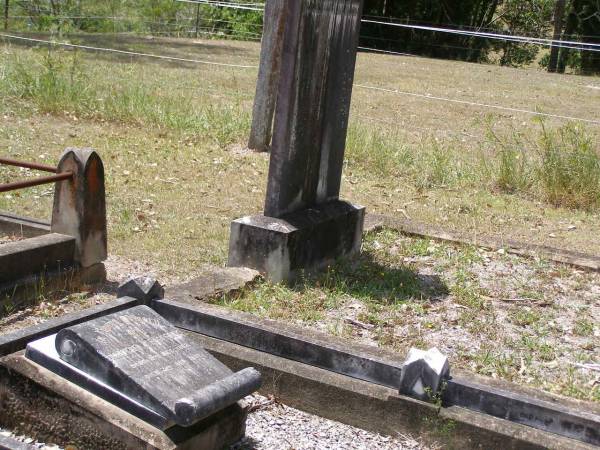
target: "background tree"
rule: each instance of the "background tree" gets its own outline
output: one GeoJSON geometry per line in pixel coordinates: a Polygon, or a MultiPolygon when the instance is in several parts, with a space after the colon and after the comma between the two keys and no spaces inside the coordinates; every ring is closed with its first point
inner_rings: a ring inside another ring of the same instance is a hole
{"type": "MultiPolygon", "coordinates": [[[[470,0],[458,1],[408,0],[404,1],[366,0],[364,11],[365,17],[383,20],[390,18],[405,23],[421,25],[456,27],[468,30],[478,30],[487,29],[493,21],[500,0],[470,0]]],[[[361,42],[363,46],[379,49],[410,53],[427,56],[477,61],[486,60],[489,43],[486,39],[475,39],[469,36],[449,35],[445,33],[405,29],[383,25],[363,23],[361,42]]]]}
{"type": "MultiPolygon", "coordinates": [[[[561,40],[562,36],[562,32],[564,25],[564,16],[566,5],[566,0],[557,0],[555,6],[553,18],[554,25],[553,40],[554,42],[561,40]]],[[[560,49],[560,45],[554,45],[551,49],[548,66],[548,72],[556,72],[558,64],[558,60],[560,49]]]]}
{"type": "MultiPolygon", "coordinates": [[[[501,6],[495,23],[499,30],[507,34],[540,38],[546,37],[549,31],[554,7],[553,0],[504,0],[501,6]]],[[[531,63],[536,57],[540,49],[540,45],[518,43],[511,41],[495,41],[494,48],[500,52],[499,64],[507,66],[521,66],[531,63]]]]}

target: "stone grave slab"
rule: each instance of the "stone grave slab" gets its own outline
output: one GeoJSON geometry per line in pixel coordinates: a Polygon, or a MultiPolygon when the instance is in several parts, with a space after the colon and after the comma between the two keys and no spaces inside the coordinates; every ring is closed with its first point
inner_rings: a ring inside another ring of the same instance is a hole
{"type": "Polygon", "coordinates": [[[60,330],[57,334],[29,344],[26,353],[28,358],[79,385],[161,429],[165,429],[174,425],[189,426],[222,410],[258,389],[260,385],[260,375],[255,369],[249,368],[234,373],[179,330],[147,306],[138,306],[60,330]]]}

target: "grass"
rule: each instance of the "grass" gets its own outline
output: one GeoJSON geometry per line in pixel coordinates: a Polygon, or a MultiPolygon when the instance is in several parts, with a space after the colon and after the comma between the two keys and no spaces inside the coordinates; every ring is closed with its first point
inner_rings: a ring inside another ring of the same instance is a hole
{"type": "MultiPolygon", "coordinates": [[[[243,145],[248,134],[255,71],[161,62],[56,50],[33,50],[7,46],[0,53],[0,114],[4,116],[0,139],[12,157],[55,161],[65,145],[80,145],[98,148],[107,165],[109,197],[119,200],[109,204],[112,251],[147,260],[168,242],[178,246],[177,255],[191,262],[185,266],[159,261],[161,269],[180,275],[192,274],[200,262],[224,262],[229,220],[261,210],[268,161],[261,155],[243,155],[230,150],[243,145]],[[34,141],[46,143],[41,149],[34,141]],[[189,247],[190,240],[201,244],[189,247]]],[[[355,89],[343,184],[343,196],[376,211],[403,215],[426,222],[437,223],[470,237],[487,233],[549,245],[559,239],[573,249],[600,252],[600,243],[588,237],[597,234],[599,223],[594,186],[597,130],[549,120],[543,123],[478,112],[439,104],[432,114],[430,102],[355,89]],[[399,104],[412,114],[403,114],[398,122],[389,122],[399,104]],[[446,126],[442,133],[439,124],[429,122],[434,116],[446,126]],[[428,129],[414,134],[413,126],[428,129]]],[[[460,90],[440,76],[447,69],[466,85],[478,86],[485,101],[489,70],[493,72],[497,90],[507,89],[507,78],[516,78],[527,92],[541,84],[560,101],[566,85],[572,95],[579,77],[561,77],[562,87],[557,88],[553,77],[540,73],[451,62],[441,65],[436,61],[413,58],[408,60],[360,54],[357,76],[359,82],[374,85],[395,82],[390,77],[401,67],[407,91],[429,89],[433,95],[461,97],[460,90]],[[427,70],[429,85],[423,86],[423,70],[427,70]],[[389,71],[387,79],[382,78],[382,69],[389,71]]],[[[82,43],[224,62],[255,63],[259,55],[255,43],[146,39],[97,35],[77,37],[82,43]]],[[[0,208],[48,216],[51,189],[33,189],[0,196],[0,208]]],[[[563,113],[592,117],[598,109],[594,90],[573,109],[568,102],[563,113]]],[[[0,175],[4,180],[34,174],[0,167],[0,175]]],[[[524,95],[512,95],[507,101],[519,107],[524,95]]],[[[553,113],[552,106],[545,97],[540,108],[553,113]]]]}
{"type": "Polygon", "coordinates": [[[597,209],[600,204],[600,156],[597,148],[591,137],[587,135],[577,126],[571,124],[557,130],[543,130],[541,163],[536,172],[539,178],[545,198],[553,205],[587,209],[597,209]]]}
{"type": "Polygon", "coordinates": [[[3,97],[29,102],[39,113],[63,114],[67,112],[81,118],[93,120],[97,119],[155,127],[206,136],[222,146],[229,144],[248,132],[250,117],[237,103],[221,105],[203,101],[200,109],[191,100],[184,90],[166,93],[165,88],[153,83],[140,83],[128,69],[118,71],[118,80],[105,78],[106,67],[84,62],[76,51],[68,55],[61,51],[50,50],[39,55],[29,53],[4,55],[4,70],[1,78],[0,91],[3,97]]]}
{"type": "Polygon", "coordinates": [[[581,274],[566,267],[535,263],[512,256],[432,242],[428,240],[404,237],[393,231],[385,230],[365,236],[362,254],[351,262],[341,261],[319,275],[291,287],[263,283],[242,293],[215,299],[215,303],[269,318],[301,324],[355,341],[387,347],[403,354],[411,347],[426,348],[436,346],[449,355],[454,364],[484,375],[529,385],[587,400],[600,401],[600,386],[590,384],[589,373],[572,370],[574,363],[593,362],[598,349],[596,313],[598,306],[588,306],[591,293],[565,291],[564,287],[584,280],[590,286],[600,286],[599,274],[581,274]],[[520,299],[515,296],[524,290],[539,293],[535,298],[520,299]],[[551,304],[537,300],[546,297],[555,299],[551,304]],[[507,282],[505,275],[509,270],[511,274],[507,282]]]}
{"type": "MultiPolygon", "coordinates": [[[[110,254],[151,264],[161,278],[192,277],[207,263],[225,263],[230,220],[262,210],[269,156],[242,151],[248,131],[256,71],[110,56],[5,46],[0,51],[0,145],[8,156],[53,164],[66,146],[94,147],[101,154],[106,168],[110,254]]],[[[410,346],[453,345],[447,350],[458,364],[475,371],[597,401],[599,389],[587,387],[581,373],[567,364],[568,357],[586,363],[597,349],[595,305],[586,295],[594,279],[542,261],[533,261],[526,267],[508,255],[486,254],[476,248],[456,248],[421,239],[405,239],[387,231],[366,238],[364,255],[352,263],[338,263],[316,279],[308,279],[293,288],[261,284],[240,296],[218,299],[223,305],[273,318],[295,322],[403,352],[410,346]],[[567,305],[558,286],[568,281],[575,304],[567,305]],[[364,334],[344,319],[349,316],[366,325],[364,334]],[[575,343],[571,349],[557,337],[567,332],[575,343]],[[504,267],[511,277],[494,272],[496,265],[504,267]],[[524,305],[503,302],[513,297],[525,301],[524,305]],[[546,366],[558,363],[561,369],[550,373],[546,366]],[[485,279],[486,270],[495,274],[494,282],[485,279]]],[[[341,196],[367,206],[368,210],[444,226],[468,238],[486,234],[600,254],[597,176],[598,127],[576,125],[549,118],[542,123],[520,114],[491,114],[486,110],[355,88],[341,196]]],[[[454,62],[360,54],[356,81],[362,84],[387,86],[407,91],[591,118],[600,117],[598,91],[584,89],[593,79],[454,62]]],[[[115,42],[104,36],[80,36],[81,43],[231,63],[257,63],[258,47],[251,43],[121,37],[115,42]]],[[[44,186],[0,195],[0,208],[29,216],[49,217],[53,189],[44,186]]],[[[0,182],[37,175],[32,171],[0,167],[0,182]]]]}

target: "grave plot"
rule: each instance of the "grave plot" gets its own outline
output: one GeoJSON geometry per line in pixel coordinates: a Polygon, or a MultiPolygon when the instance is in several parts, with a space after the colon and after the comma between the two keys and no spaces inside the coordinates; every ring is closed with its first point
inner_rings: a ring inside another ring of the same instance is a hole
{"type": "Polygon", "coordinates": [[[368,345],[390,349],[404,355],[412,347],[425,348],[437,347],[453,361],[470,372],[588,401],[600,401],[600,376],[597,365],[600,337],[595,318],[600,315],[600,275],[596,272],[541,259],[519,257],[504,250],[488,250],[481,247],[452,245],[429,239],[410,237],[390,229],[367,233],[360,257],[333,265],[319,276],[305,279],[294,286],[282,286],[261,282],[243,291],[209,300],[213,304],[308,328],[368,345]]]}
{"type": "MultiPolygon", "coordinates": [[[[182,285],[170,287],[162,300],[163,290],[150,278],[127,281],[119,290],[119,295],[130,295],[91,310],[69,315],[0,337],[0,403],[0,422],[3,426],[44,441],[62,444],[75,442],[88,448],[102,448],[107,442],[133,449],[150,439],[157,448],[176,448],[181,439],[206,439],[212,433],[203,421],[184,432],[172,427],[161,432],[155,419],[174,417],[167,410],[147,416],[152,397],[142,396],[139,403],[124,398],[120,392],[128,389],[120,377],[130,372],[132,381],[170,377],[168,361],[155,376],[148,370],[136,371],[145,361],[143,354],[170,356],[146,338],[135,347],[110,344],[126,338],[119,324],[124,320],[129,323],[128,340],[143,330],[147,319],[153,324],[151,335],[170,330],[165,337],[192,346],[185,352],[190,358],[206,349],[232,371],[242,377],[259,373],[262,380],[261,393],[295,408],[383,435],[417,435],[428,444],[466,448],[589,448],[596,443],[600,410],[591,404],[555,396],[466,372],[459,366],[451,365],[449,377],[445,358],[434,352],[420,353],[412,351],[405,362],[398,354],[312,331],[204,304],[193,295],[199,286],[182,285]],[[102,354],[115,363],[107,366],[108,372],[98,372],[90,362],[102,354]],[[432,386],[441,381],[439,394],[421,384],[432,386]],[[52,417],[51,429],[39,417],[52,417]],[[109,381],[107,385],[94,381],[98,375],[109,381]],[[83,363],[76,362],[71,355],[81,355],[83,363]],[[118,368],[118,378],[109,375],[118,368]],[[127,317],[139,317],[133,323],[127,317]]],[[[241,436],[233,427],[225,439],[241,436]]],[[[192,399],[207,398],[190,394],[192,399]]],[[[161,392],[159,383],[152,388],[161,392]]]]}
{"type": "MultiPolygon", "coordinates": [[[[466,370],[465,362],[454,357],[450,336],[433,334],[437,325],[431,324],[432,342],[404,334],[400,323],[390,339],[405,345],[392,351],[324,333],[223,308],[201,301],[224,294],[212,277],[164,288],[150,276],[126,281],[112,302],[0,337],[0,424],[38,439],[87,448],[220,448],[243,439],[249,407],[243,398],[256,391],[300,410],[387,436],[416,434],[427,444],[458,448],[547,448],[584,449],[600,445],[600,412],[597,405],[479,376],[466,370]]],[[[486,265],[474,257],[463,268],[450,267],[429,243],[426,251],[440,259],[441,266],[432,271],[425,261],[394,261],[394,257],[419,258],[417,247],[402,252],[402,236],[382,233],[363,238],[365,208],[339,199],[362,2],[358,0],[304,0],[285,3],[280,82],[275,110],[274,134],[264,213],[232,221],[227,273],[258,270],[268,282],[283,282],[287,285],[230,283],[227,290],[246,288],[239,297],[225,296],[225,303],[242,302],[266,288],[269,301],[277,303],[282,293],[300,292],[292,301],[311,314],[319,311],[319,301],[331,301],[331,315],[344,314],[344,324],[375,333],[362,336],[366,344],[385,343],[386,319],[405,312],[384,304],[407,296],[406,310],[434,302],[447,306],[438,321],[455,321],[472,335],[485,333],[476,327],[490,323],[501,308],[488,309],[498,288],[514,295],[515,285],[496,286],[482,277],[475,283],[476,264],[486,265]],[[311,306],[301,287],[312,286],[318,303],[311,306]],[[346,316],[345,301],[353,301],[358,314],[346,316]],[[455,303],[465,312],[450,311],[455,303]]],[[[544,300],[529,293],[517,292],[526,301],[544,300]]],[[[486,329],[486,345],[501,337],[486,329]]],[[[323,318],[321,325],[327,329],[333,324],[323,318]]]]}
{"type": "Polygon", "coordinates": [[[57,289],[80,283],[95,283],[104,281],[105,273],[103,262],[107,255],[106,214],[103,165],[98,155],[90,149],[66,149],[57,167],[2,158],[0,164],[54,173],[55,175],[43,177],[30,177],[26,180],[0,185],[0,192],[8,192],[29,187],[55,183],[54,203],[51,223],[4,213],[0,215],[0,234],[4,236],[0,250],[0,303],[4,310],[11,311],[44,293],[46,289],[57,289]]]}

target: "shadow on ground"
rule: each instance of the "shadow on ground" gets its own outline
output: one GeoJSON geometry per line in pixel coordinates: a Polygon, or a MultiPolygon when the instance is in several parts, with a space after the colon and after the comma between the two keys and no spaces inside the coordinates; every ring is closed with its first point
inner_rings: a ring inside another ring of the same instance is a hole
{"type": "Polygon", "coordinates": [[[447,286],[439,276],[420,273],[409,266],[398,266],[394,267],[380,264],[370,252],[366,252],[350,260],[340,260],[323,273],[319,275],[302,279],[292,289],[302,291],[317,286],[336,293],[349,295],[356,298],[365,299],[385,305],[390,305],[409,300],[432,302],[441,301],[449,295],[449,290],[447,286]]]}

